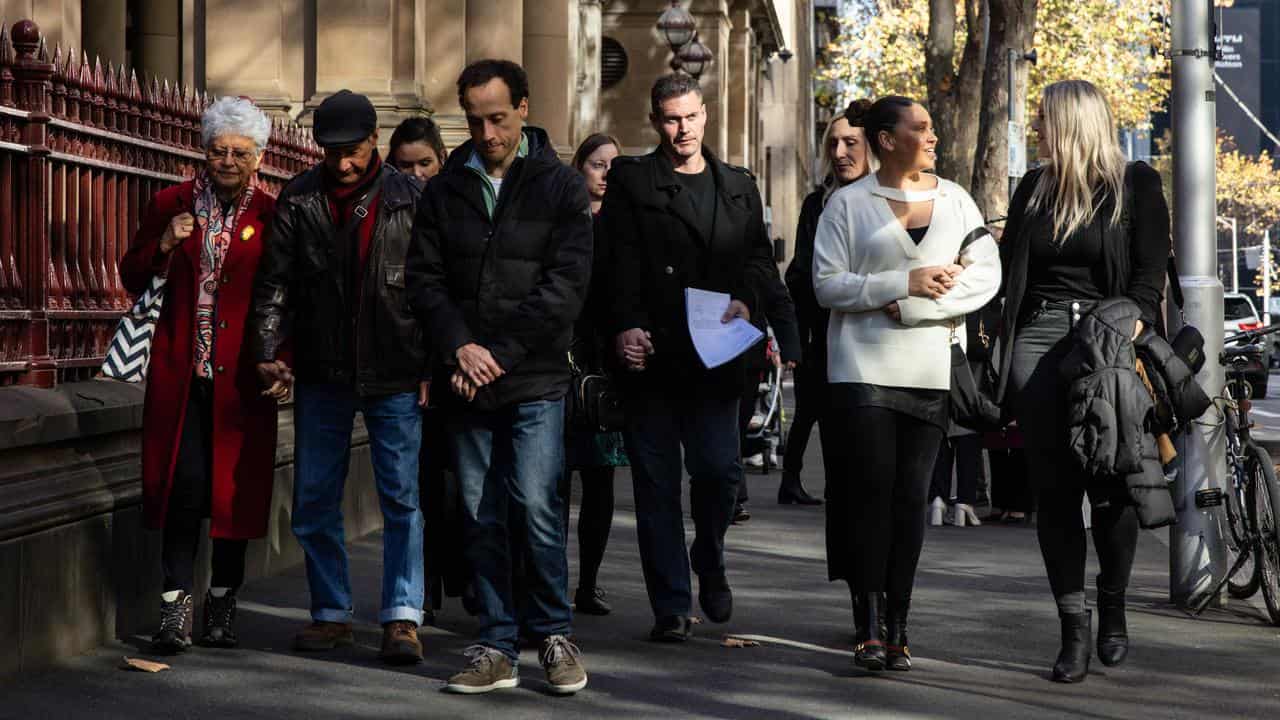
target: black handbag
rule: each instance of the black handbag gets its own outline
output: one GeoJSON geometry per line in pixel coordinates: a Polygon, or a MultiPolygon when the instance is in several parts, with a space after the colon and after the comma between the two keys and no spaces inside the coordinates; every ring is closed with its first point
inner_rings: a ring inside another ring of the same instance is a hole
{"type": "MultiPolygon", "coordinates": [[[[951,359],[950,418],[956,425],[979,432],[996,431],[1005,425],[1002,409],[994,400],[998,385],[998,374],[993,363],[992,341],[985,328],[985,320],[978,310],[978,339],[982,346],[981,359],[975,362],[971,361],[956,336],[958,323],[953,323],[951,341],[951,359]]],[[[977,240],[990,234],[986,227],[973,230],[961,243],[961,251],[977,240]]]]}
{"type": "Polygon", "coordinates": [[[572,350],[569,355],[571,377],[567,403],[567,421],[570,428],[587,432],[606,432],[621,431],[626,420],[622,395],[609,375],[604,372],[587,370],[576,364],[572,350]]]}

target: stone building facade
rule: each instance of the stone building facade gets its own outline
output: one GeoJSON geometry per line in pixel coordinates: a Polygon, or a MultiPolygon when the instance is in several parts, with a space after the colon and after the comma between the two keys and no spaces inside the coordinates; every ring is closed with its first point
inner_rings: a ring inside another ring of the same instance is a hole
{"type": "MultiPolygon", "coordinates": [[[[437,119],[451,148],[467,138],[454,87],[456,76],[468,62],[484,57],[502,57],[522,63],[531,75],[531,122],[545,128],[565,158],[584,137],[599,130],[618,136],[629,153],[647,152],[656,142],[648,121],[648,88],[656,76],[669,70],[670,48],[655,24],[670,0],[0,0],[0,18],[34,18],[51,42],[83,49],[93,56],[218,95],[248,95],[261,105],[307,124],[310,112],[328,95],[344,87],[369,95],[378,109],[385,142],[400,119],[425,113],[437,119]]],[[[784,238],[787,257],[800,203],[811,182],[813,147],[812,70],[813,0],[681,0],[714,58],[701,75],[710,115],[706,140],[724,160],[751,168],[771,209],[775,237],[784,238]]]]}

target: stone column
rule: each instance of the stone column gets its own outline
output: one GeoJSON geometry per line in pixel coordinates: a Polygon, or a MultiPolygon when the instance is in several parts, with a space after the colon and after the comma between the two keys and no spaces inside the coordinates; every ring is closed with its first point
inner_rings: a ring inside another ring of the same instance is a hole
{"type": "MultiPolygon", "coordinates": [[[[82,44],[92,63],[95,56],[101,59],[104,65],[108,63],[118,65],[126,62],[126,27],[127,9],[126,0],[101,0],[96,2],[84,3],[82,9],[82,44]]],[[[37,0],[36,5],[43,7],[44,3],[37,0]]]]}
{"type": "Polygon", "coordinates": [[[468,139],[467,127],[457,100],[456,79],[467,63],[467,0],[422,0],[418,5],[421,20],[416,23],[417,34],[421,47],[417,62],[424,89],[425,102],[433,111],[432,117],[440,127],[446,147],[451,150],[468,139]]]}
{"type": "Polygon", "coordinates": [[[750,12],[746,2],[737,2],[728,14],[730,23],[728,51],[719,55],[727,60],[728,104],[724,118],[727,129],[727,153],[724,159],[731,164],[746,166],[752,161],[751,148],[752,125],[755,121],[755,116],[751,111],[753,90],[751,55],[753,51],[753,39],[750,24],[750,12]]]}
{"type": "Polygon", "coordinates": [[[562,155],[571,155],[573,149],[571,131],[572,104],[576,96],[578,40],[578,14],[575,0],[543,0],[524,4],[523,41],[523,64],[530,78],[530,108],[529,123],[546,129],[552,142],[562,155]]]}
{"type": "Polygon", "coordinates": [[[602,10],[602,0],[578,0],[578,17],[576,77],[576,98],[573,102],[570,132],[574,148],[590,134],[597,131],[597,125],[600,120],[602,10]]]}
{"type": "MultiPolygon", "coordinates": [[[[380,142],[385,146],[394,127],[406,117],[423,114],[428,108],[422,97],[422,87],[417,78],[418,54],[414,25],[417,15],[413,0],[314,0],[316,9],[315,90],[307,100],[307,108],[312,109],[330,95],[342,89],[365,94],[373,103],[379,114],[380,142]]],[[[309,112],[302,119],[309,121],[309,112]]]]}
{"type": "Polygon", "coordinates": [[[735,80],[730,46],[732,29],[726,4],[721,0],[692,4],[698,27],[699,37],[712,53],[714,59],[704,70],[700,79],[709,114],[708,122],[704,136],[704,143],[722,159],[728,159],[730,152],[730,124],[733,120],[734,110],[731,101],[730,87],[735,80]]]}
{"type": "Polygon", "coordinates": [[[304,98],[305,62],[305,0],[268,0],[258,3],[245,3],[240,0],[204,0],[203,34],[204,62],[204,87],[211,96],[246,95],[262,108],[279,112],[293,112],[304,98]]]}
{"type": "Polygon", "coordinates": [[[132,26],[129,33],[129,44],[131,48],[131,64],[140,77],[144,74],[177,80],[181,78],[182,59],[181,44],[182,30],[181,7],[170,0],[135,0],[132,26]]]}
{"type": "MultiPolygon", "coordinates": [[[[56,44],[61,46],[65,52],[73,46],[79,52],[82,46],[82,0],[0,0],[0,20],[11,30],[14,24],[26,18],[35,22],[46,41],[51,55],[56,44]]],[[[123,33],[124,21],[124,0],[120,0],[120,9],[118,14],[118,24],[123,33]]],[[[119,54],[123,60],[123,34],[119,38],[119,54]]]]}
{"type": "MultiPolygon", "coordinates": [[[[465,9],[466,31],[466,59],[468,63],[485,58],[501,58],[523,63],[524,16],[524,0],[467,0],[465,9]]],[[[545,0],[537,0],[530,3],[542,11],[545,0]]]]}

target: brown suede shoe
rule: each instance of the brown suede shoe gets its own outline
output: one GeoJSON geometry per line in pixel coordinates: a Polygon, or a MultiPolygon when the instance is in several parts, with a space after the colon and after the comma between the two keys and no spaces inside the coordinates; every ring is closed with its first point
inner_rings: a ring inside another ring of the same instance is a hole
{"type": "Polygon", "coordinates": [[[380,658],[386,663],[396,665],[405,665],[423,662],[423,652],[421,643],[417,633],[418,626],[410,621],[394,621],[384,624],[384,629],[380,654],[380,658]]]}
{"type": "Polygon", "coordinates": [[[354,641],[351,625],[347,623],[340,623],[316,621],[298,633],[295,637],[293,646],[295,650],[307,652],[332,650],[340,646],[351,646],[354,641]]]}

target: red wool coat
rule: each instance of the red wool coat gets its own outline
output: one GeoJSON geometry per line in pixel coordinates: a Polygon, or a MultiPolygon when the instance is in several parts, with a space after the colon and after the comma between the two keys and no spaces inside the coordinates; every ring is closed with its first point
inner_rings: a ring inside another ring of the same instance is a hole
{"type": "MultiPolygon", "coordinates": [[[[263,389],[244,340],[255,275],[274,208],[275,199],[259,188],[239,219],[224,261],[216,308],[217,326],[211,361],[213,367],[211,537],[229,539],[263,537],[267,532],[273,481],[277,425],[277,402],[261,395],[263,389]]],[[[119,264],[123,285],[134,295],[145,289],[154,275],[168,268],[163,307],[153,336],[144,409],[142,449],[143,506],[146,527],[158,530],[164,526],[193,373],[194,331],[202,234],[199,227],[166,257],[159,253],[159,241],[173,216],[193,211],[194,180],[158,192],[152,200],[131,247],[119,264]]]]}

